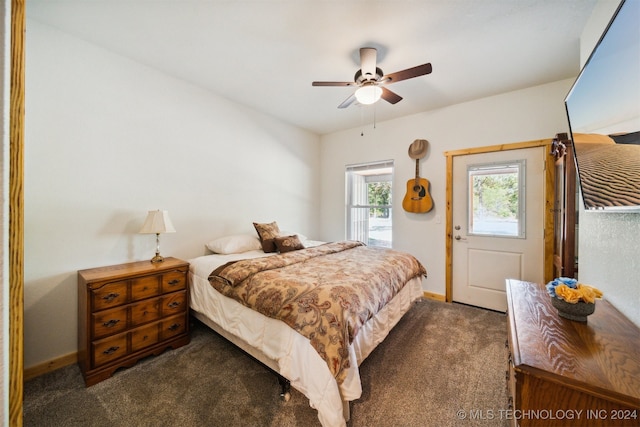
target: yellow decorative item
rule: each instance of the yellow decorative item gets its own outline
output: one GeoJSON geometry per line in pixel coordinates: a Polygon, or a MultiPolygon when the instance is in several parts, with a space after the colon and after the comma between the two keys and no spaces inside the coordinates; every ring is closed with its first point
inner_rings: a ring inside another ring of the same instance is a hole
{"type": "Polygon", "coordinates": [[[578,283],[576,288],[572,288],[564,284],[561,284],[555,287],[555,292],[557,296],[572,304],[581,301],[589,303],[595,303],[595,299],[598,299],[602,297],[602,292],[596,288],[588,285],[578,283]]]}
{"type": "Polygon", "coordinates": [[[600,299],[603,294],[600,290],[594,287],[587,285],[578,283],[578,290],[581,294],[581,299],[588,303],[595,303],[595,299],[600,299]]]}
{"type": "Polygon", "coordinates": [[[560,277],[548,283],[546,287],[552,299],[553,306],[558,309],[559,316],[578,321],[586,322],[587,316],[593,313],[595,309],[595,300],[601,298],[603,294],[600,290],[592,286],[580,283],[576,279],[570,278],[560,277]]]}

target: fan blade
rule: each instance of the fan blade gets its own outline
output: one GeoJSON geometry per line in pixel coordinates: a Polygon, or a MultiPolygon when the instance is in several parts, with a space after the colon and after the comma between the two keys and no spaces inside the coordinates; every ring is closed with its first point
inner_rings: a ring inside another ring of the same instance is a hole
{"type": "Polygon", "coordinates": [[[361,70],[363,78],[367,80],[375,79],[376,74],[376,70],[377,50],[374,48],[360,48],[361,70]]]}
{"type": "Polygon", "coordinates": [[[392,104],[395,104],[403,99],[402,97],[384,87],[381,87],[382,91],[381,98],[392,104]]]}
{"type": "Polygon", "coordinates": [[[313,83],[312,81],[312,86],[353,86],[356,84],[353,82],[341,82],[321,81],[314,81],[313,83]]]}
{"type": "Polygon", "coordinates": [[[356,99],[355,94],[352,94],[344,101],[337,107],[341,109],[343,108],[346,108],[352,104],[356,99]]]}
{"type": "Polygon", "coordinates": [[[389,74],[382,77],[381,83],[388,84],[428,74],[432,73],[432,67],[431,63],[424,64],[404,70],[389,74]]]}

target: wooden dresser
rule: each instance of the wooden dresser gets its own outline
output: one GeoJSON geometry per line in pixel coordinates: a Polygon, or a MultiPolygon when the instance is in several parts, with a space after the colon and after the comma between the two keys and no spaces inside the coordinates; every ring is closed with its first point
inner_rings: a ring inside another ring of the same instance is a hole
{"type": "Polygon", "coordinates": [[[168,347],[176,348],[189,343],[188,302],[188,263],[175,258],[165,258],[163,262],[153,263],[146,261],[82,270],[78,272],[78,362],[87,387],[110,377],[117,368],[131,366],[143,357],[159,354],[168,347]]]}
{"type": "Polygon", "coordinates": [[[526,426],[602,426],[640,426],[640,329],[604,299],[596,302],[595,313],[588,317],[588,323],[576,322],[559,317],[543,285],[507,279],[506,287],[508,303],[508,343],[510,352],[507,379],[511,404],[508,418],[512,420],[512,425],[526,426]]]}

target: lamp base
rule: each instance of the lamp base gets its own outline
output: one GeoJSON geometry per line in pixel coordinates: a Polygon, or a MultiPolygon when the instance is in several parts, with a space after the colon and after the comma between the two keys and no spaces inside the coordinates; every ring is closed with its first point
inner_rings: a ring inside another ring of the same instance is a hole
{"type": "Polygon", "coordinates": [[[163,262],[164,258],[157,252],[155,256],[149,261],[152,263],[156,263],[163,262]]]}

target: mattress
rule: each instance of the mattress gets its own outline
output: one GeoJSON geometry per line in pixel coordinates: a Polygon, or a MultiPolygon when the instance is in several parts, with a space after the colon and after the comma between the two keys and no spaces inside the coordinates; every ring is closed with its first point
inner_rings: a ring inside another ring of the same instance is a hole
{"type": "MultiPolygon", "coordinates": [[[[239,339],[244,344],[257,352],[250,352],[291,382],[292,386],[309,398],[310,406],[318,410],[318,417],[324,427],[345,426],[345,403],[358,399],[363,394],[358,367],[384,338],[417,299],[423,296],[421,277],[414,278],[374,317],[367,321],[355,337],[349,348],[350,367],[344,380],[339,386],[325,362],[306,338],[281,321],[267,317],[217,292],[209,282],[208,277],[215,268],[230,261],[274,255],[258,250],[238,254],[222,255],[207,255],[189,260],[190,266],[190,305],[195,315],[209,325],[213,323],[230,335],[239,339]]],[[[323,243],[305,241],[305,246],[323,243]]]]}

